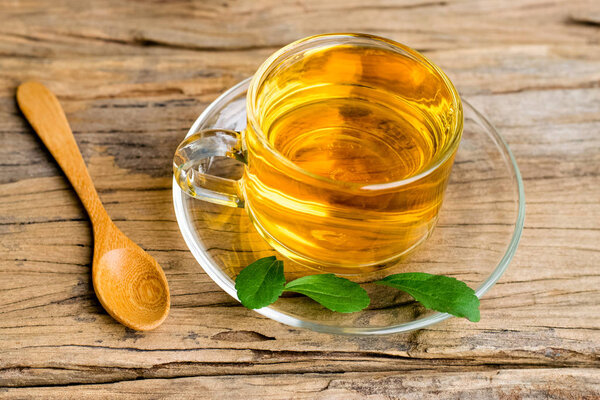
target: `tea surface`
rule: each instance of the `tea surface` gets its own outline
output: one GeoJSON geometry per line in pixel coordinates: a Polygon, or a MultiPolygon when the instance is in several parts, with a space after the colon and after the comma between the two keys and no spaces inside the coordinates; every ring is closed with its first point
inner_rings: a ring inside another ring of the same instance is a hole
{"type": "Polygon", "coordinates": [[[336,180],[360,183],[380,183],[398,180],[412,176],[427,168],[447,143],[447,125],[452,115],[447,115],[449,98],[444,98],[438,82],[432,79],[433,71],[417,61],[384,50],[346,46],[336,46],[305,53],[303,60],[286,66],[264,90],[266,108],[261,125],[269,140],[282,155],[307,171],[336,180]]]}
{"type": "Polygon", "coordinates": [[[277,152],[309,174],[304,174],[279,162],[272,153],[262,152],[249,141],[249,151],[254,152],[246,177],[246,198],[251,216],[265,238],[288,257],[311,264],[310,259],[328,260],[331,265],[352,265],[359,269],[363,266],[386,262],[409,250],[426,238],[435,224],[452,162],[452,156],[436,171],[409,185],[397,185],[393,183],[425,172],[443,157],[452,139],[450,130],[456,116],[450,93],[434,69],[412,58],[384,49],[341,45],[305,52],[302,56],[283,61],[266,76],[260,91],[259,118],[261,130],[277,152]],[[349,190],[312,178],[311,174],[350,184],[349,190]],[[369,185],[384,185],[391,184],[389,189],[377,191],[368,190],[369,185]],[[298,252],[306,256],[299,259],[298,252]]]}
{"type": "Polygon", "coordinates": [[[417,111],[408,106],[393,110],[383,106],[350,96],[358,93],[348,93],[349,98],[329,99],[326,89],[321,95],[324,99],[300,104],[273,122],[269,131],[269,139],[281,154],[305,170],[334,180],[367,184],[395,181],[414,175],[428,165],[436,153],[437,141],[425,118],[417,111]]]}

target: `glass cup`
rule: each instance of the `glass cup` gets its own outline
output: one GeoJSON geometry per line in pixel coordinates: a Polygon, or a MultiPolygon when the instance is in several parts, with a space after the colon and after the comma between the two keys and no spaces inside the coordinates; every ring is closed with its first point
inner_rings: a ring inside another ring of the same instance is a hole
{"type": "Polygon", "coordinates": [[[302,39],[279,50],[265,61],[251,80],[246,100],[247,126],[243,132],[220,129],[203,130],[186,138],[179,146],[174,156],[174,176],[185,193],[201,200],[245,209],[259,233],[275,249],[286,257],[306,266],[333,273],[356,274],[382,267],[415,248],[430,235],[435,225],[463,127],[462,105],[457,91],[444,73],[418,52],[391,40],[364,34],[325,34],[302,39]],[[245,163],[243,178],[236,180],[207,174],[213,158],[224,156],[245,163]]]}

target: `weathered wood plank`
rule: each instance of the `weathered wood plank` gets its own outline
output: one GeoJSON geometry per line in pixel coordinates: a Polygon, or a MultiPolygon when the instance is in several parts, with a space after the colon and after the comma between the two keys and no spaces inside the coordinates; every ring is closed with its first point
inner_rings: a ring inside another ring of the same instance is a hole
{"type": "Polygon", "coordinates": [[[418,399],[434,397],[438,399],[572,399],[596,399],[600,391],[597,370],[564,368],[560,369],[501,370],[452,372],[409,372],[400,374],[394,373],[342,373],[304,374],[287,376],[267,375],[246,377],[235,375],[216,377],[208,376],[172,379],[146,379],[97,385],[62,386],[21,389],[5,389],[6,399],[34,398],[57,399],[82,399],[103,397],[107,399],[138,398],[151,399],[180,398],[243,399],[251,398],[272,399],[341,399],[345,400],[360,399],[418,399]],[[151,386],[153,391],[141,395],[151,386]]]}
{"type": "Polygon", "coordinates": [[[218,398],[270,396],[274,398],[417,398],[431,396],[450,398],[598,398],[600,362],[600,275],[597,268],[600,259],[600,45],[595,2],[495,1],[333,1],[234,1],[147,3],[120,1],[73,1],[0,1],[0,302],[0,388],[0,398],[126,397],[138,392],[157,397],[186,397],[199,393],[218,398]],[[243,309],[203,273],[181,239],[171,204],[171,155],[196,116],[222,91],[251,74],[274,49],[308,34],[337,30],[379,33],[423,50],[447,72],[466,97],[489,117],[508,141],[519,162],[526,185],[527,217],[522,243],[508,272],[482,301],[482,321],[476,325],[455,318],[434,327],[410,334],[368,338],[336,337],[290,328],[243,309]],[[115,323],[99,306],[90,283],[91,235],[88,221],[70,187],[17,110],[13,95],[18,82],[38,78],[56,92],[64,107],[103,201],[118,226],[157,259],[165,270],[171,286],[173,309],[165,324],[154,332],[134,333],[115,323]]]}
{"type": "Polygon", "coordinates": [[[485,2],[412,0],[396,2],[382,0],[365,3],[359,0],[331,2],[312,0],[302,2],[269,0],[253,2],[235,1],[192,2],[182,1],[169,2],[168,6],[135,2],[99,1],[80,3],[69,0],[60,0],[44,5],[42,13],[36,1],[24,6],[7,0],[2,7],[5,22],[0,28],[2,43],[0,54],[27,57],[62,57],[66,55],[147,54],[167,54],[197,50],[248,50],[260,48],[276,49],[301,37],[324,32],[356,31],[382,34],[412,44],[414,48],[431,49],[454,47],[468,47],[493,43],[509,44],[544,43],[567,44],[585,44],[595,39],[595,31],[585,24],[573,23],[572,15],[587,11],[593,6],[593,1],[549,2],[538,0],[523,0],[516,2],[489,1],[485,2]]]}

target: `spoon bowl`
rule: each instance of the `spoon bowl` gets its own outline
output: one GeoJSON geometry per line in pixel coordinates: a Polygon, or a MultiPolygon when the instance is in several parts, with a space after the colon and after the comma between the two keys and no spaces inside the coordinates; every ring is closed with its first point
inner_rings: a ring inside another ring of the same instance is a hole
{"type": "Polygon", "coordinates": [[[164,272],[157,261],[126,236],[116,227],[104,208],[94,187],[63,110],[55,95],[42,84],[35,82],[28,82],[20,85],[17,90],[17,99],[20,109],[51,153],[73,186],[90,217],[94,231],[94,252],[92,274],[94,289],[101,304],[112,317],[124,325],[136,330],[150,330],[161,324],[168,314],[170,307],[169,287],[164,272]]]}
{"type": "Polygon", "coordinates": [[[95,291],[99,300],[105,309],[118,321],[127,326],[134,327],[138,330],[150,330],[161,324],[167,316],[169,308],[168,293],[165,293],[165,278],[164,273],[156,261],[140,248],[119,248],[104,253],[93,265],[93,282],[95,291]]]}

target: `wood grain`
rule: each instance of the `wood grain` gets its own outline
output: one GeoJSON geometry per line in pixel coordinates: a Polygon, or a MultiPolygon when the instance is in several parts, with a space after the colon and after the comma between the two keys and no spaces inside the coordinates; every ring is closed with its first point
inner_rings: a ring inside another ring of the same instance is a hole
{"type": "Polygon", "coordinates": [[[329,399],[359,400],[364,399],[410,399],[435,398],[510,399],[533,398],[556,399],[597,399],[588,389],[600,390],[595,370],[579,368],[575,369],[540,369],[473,372],[469,371],[442,373],[433,371],[424,375],[421,371],[398,374],[363,373],[335,373],[291,375],[283,380],[280,375],[240,376],[231,375],[219,376],[191,377],[172,379],[154,379],[150,381],[133,381],[96,385],[82,385],[75,388],[43,388],[7,389],[6,399],[18,399],[24,394],[53,399],[87,398],[128,399],[132,394],[146,391],[150,382],[154,390],[147,398],[152,399],[189,397],[193,393],[210,393],[216,398],[239,399],[258,398],[329,399]],[[573,387],[556,388],[555,383],[558,379],[573,387]],[[277,387],[277,394],[269,392],[272,387],[277,387]],[[463,385],[465,381],[469,382],[468,386],[463,385]]]}
{"type": "Polygon", "coordinates": [[[0,398],[132,397],[287,398],[363,398],[588,399],[600,398],[600,289],[600,29],[594,21],[599,9],[593,1],[373,1],[211,1],[207,2],[53,1],[32,0],[27,2],[0,1],[0,398]],[[184,244],[175,221],[171,198],[171,157],[177,145],[198,114],[223,90],[250,75],[274,49],[308,34],[332,31],[360,31],[383,35],[420,49],[447,72],[464,96],[487,115],[511,145],[526,183],[527,217],[521,245],[507,273],[482,301],[482,321],[476,324],[456,319],[410,334],[367,338],[337,337],[286,327],[241,307],[204,274],[184,244]],[[92,237],[86,215],[68,183],[19,112],[14,99],[16,85],[32,78],[43,82],[59,96],[103,203],[118,227],[162,264],[170,284],[173,305],[169,318],[155,331],[140,334],[114,323],[95,299],[91,282],[92,237]]]}

